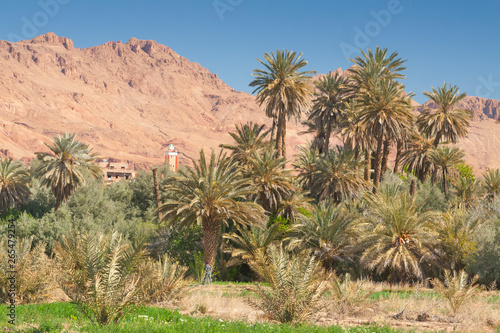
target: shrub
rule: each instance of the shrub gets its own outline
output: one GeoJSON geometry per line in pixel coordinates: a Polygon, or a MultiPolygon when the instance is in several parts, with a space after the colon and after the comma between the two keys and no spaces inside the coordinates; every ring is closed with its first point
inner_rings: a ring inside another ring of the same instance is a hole
{"type": "Polygon", "coordinates": [[[445,272],[444,283],[436,279],[431,280],[432,284],[437,292],[448,302],[448,305],[454,314],[467,302],[473,297],[478,290],[476,283],[479,277],[475,276],[469,281],[468,275],[463,269],[459,272],[453,271],[453,276],[450,271],[446,270],[445,272]]]}
{"type": "Polygon", "coordinates": [[[62,243],[57,243],[55,248],[56,258],[63,273],[59,281],[60,286],[76,306],[79,311],[93,322],[102,326],[113,322],[117,322],[125,315],[144,302],[146,293],[142,290],[141,285],[147,286],[155,280],[154,276],[145,277],[138,274],[140,261],[145,259],[146,253],[142,242],[135,246],[124,242],[122,236],[116,232],[110,236],[85,234],[77,236],[74,232],[70,237],[63,237],[62,243]]]}
{"type": "Polygon", "coordinates": [[[150,258],[146,260],[140,265],[139,272],[142,281],[148,281],[148,283],[143,284],[142,289],[143,289],[141,297],[150,301],[159,302],[175,298],[180,296],[186,284],[184,276],[188,268],[180,265],[169,257],[166,253],[160,260],[156,261],[150,258]]]}
{"type": "Polygon", "coordinates": [[[368,302],[369,298],[373,293],[374,289],[365,289],[364,286],[365,282],[361,280],[352,281],[350,274],[346,274],[342,280],[337,277],[334,277],[332,288],[333,297],[335,301],[334,304],[337,310],[341,314],[351,314],[360,310],[362,306],[368,302]]]}
{"type": "Polygon", "coordinates": [[[260,301],[249,301],[250,305],[262,310],[270,319],[285,323],[301,322],[307,319],[315,312],[327,306],[323,297],[329,288],[328,276],[321,268],[318,260],[308,251],[304,251],[298,254],[291,254],[281,246],[271,245],[265,254],[259,255],[251,265],[258,275],[270,285],[269,289],[257,285],[256,293],[259,297],[260,301]]]}
{"type": "Polygon", "coordinates": [[[0,272],[0,302],[4,303],[10,301],[9,291],[11,282],[9,278],[13,275],[7,272],[16,271],[15,278],[15,299],[16,303],[31,303],[43,301],[50,297],[51,291],[55,288],[54,279],[54,267],[51,261],[45,253],[45,244],[39,243],[32,248],[33,237],[27,238],[19,238],[14,242],[5,236],[0,241],[0,272]],[[7,250],[15,250],[16,261],[14,270],[10,265],[11,263],[7,250]]]}

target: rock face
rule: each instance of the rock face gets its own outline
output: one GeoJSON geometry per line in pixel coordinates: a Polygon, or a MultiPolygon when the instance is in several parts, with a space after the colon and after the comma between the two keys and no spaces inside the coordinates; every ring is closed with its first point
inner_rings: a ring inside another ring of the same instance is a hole
{"type": "MultiPolygon", "coordinates": [[[[457,108],[469,110],[473,112],[473,117],[474,121],[478,121],[490,119],[496,120],[500,120],[500,101],[492,99],[488,99],[479,97],[471,96],[467,96],[457,104],[457,108]]],[[[437,107],[432,100],[430,100],[423,104],[419,111],[421,111],[425,108],[429,108],[433,109],[437,107]]]]}
{"type": "MultiPolygon", "coordinates": [[[[249,121],[269,124],[269,120],[255,103],[255,98],[249,94],[236,91],[200,65],[180,56],[169,48],[152,41],[138,40],[132,37],[127,43],[111,42],[86,49],[74,48],[72,40],[49,33],[30,40],[16,43],[0,41],[0,156],[9,156],[26,160],[34,158],[34,152],[47,149],[42,142],[49,142],[51,137],[64,132],[74,132],[81,141],[88,143],[103,157],[134,163],[136,167],[145,167],[149,164],[163,162],[165,149],[172,142],[181,153],[180,160],[185,163],[189,162],[188,157],[197,157],[200,148],[218,148],[219,143],[232,141],[228,133],[239,123],[249,121]]],[[[297,127],[292,124],[287,133],[290,147],[295,147],[305,139],[297,136],[297,127]]]]}

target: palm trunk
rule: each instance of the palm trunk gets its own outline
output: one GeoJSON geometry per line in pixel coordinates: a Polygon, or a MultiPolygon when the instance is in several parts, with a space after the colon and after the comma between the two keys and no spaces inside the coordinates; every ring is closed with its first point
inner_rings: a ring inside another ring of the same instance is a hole
{"type": "Polygon", "coordinates": [[[390,142],[389,140],[385,140],[383,144],[383,153],[381,171],[381,175],[385,174],[385,173],[387,170],[388,158],[390,151],[390,142]]]}
{"type": "Polygon", "coordinates": [[[443,168],[442,173],[443,180],[442,178],[443,186],[443,190],[446,197],[448,196],[447,182],[446,177],[447,171],[446,173],[446,168],[443,168]]]}
{"type": "Polygon", "coordinates": [[[281,113],[278,117],[277,129],[276,138],[276,143],[275,147],[276,153],[276,157],[280,157],[282,153],[282,138],[281,140],[283,124],[282,118],[283,118],[281,113]]]}
{"type": "Polygon", "coordinates": [[[329,146],[330,137],[332,129],[330,128],[332,127],[331,122],[328,122],[326,132],[326,136],[324,144],[324,152],[328,152],[329,146]]]}
{"type": "Polygon", "coordinates": [[[272,142],[274,139],[276,128],[276,118],[277,117],[273,116],[273,120],[271,130],[271,136],[270,141],[272,142]]]}
{"type": "Polygon", "coordinates": [[[376,194],[377,192],[380,181],[381,173],[382,160],[382,156],[383,136],[381,136],[378,140],[377,144],[377,148],[375,158],[374,178],[373,181],[373,193],[376,194]]]}
{"type": "MultiPolygon", "coordinates": [[[[282,138],[281,136],[282,143],[282,155],[286,160],[286,117],[284,114],[283,119],[282,138]]],[[[284,164],[283,169],[285,166],[284,164]]]]}
{"type": "Polygon", "coordinates": [[[438,134],[437,134],[435,139],[434,140],[434,147],[438,147],[438,146],[440,142],[441,137],[441,133],[439,131],[438,134]]]}
{"type": "Polygon", "coordinates": [[[419,179],[422,183],[426,183],[425,182],[430,170],[430,165],[431,165],[426,155],[424,158],[424,168],[419,174],[419,179]]]}
{"type": "Polygon", "coordinates": [[[155,198],[157,211],[158,223],[161,221],[162,215],[160,211],[160,195],[158,179],[157,174],[157,168],[153,168],[152,171],[153,175],[154,191],[155,198]]]}
{"type": "Polygon", "coordinates": [[[410,195],[413,196],[416,194],[417,183],[415,178],[414,177],[411,181],[410,188],[410,195]]]}
{"type": "Polygon", "coordinates": [[[401,159],[402,152],[403,146],[403,142],[402,140],[398,140],[397,143],[397,152],[393,172],[396,173],[399,171],[399,166],[401,159]]]}
{"type": "Polygon", "coordinates": [[[432,185],[436,185],[437,182],[438,170],[439,169],[435,168],[434,169],[432,172],[431,177],[431,181],[432,185]]]}
{"type": "Polygon", "coordinates": [[[203,244],[204,250],[204,259],[205,265],[209,264],[212,269],[214,264],[217,251],[221,226],[221,221],[217,220],[203,219],[202,222],[203,244]]]}
{"type": "Polygon", "coordinates": [[[364,150],[365,160],[364,175],[364,179],[365,181],[369,181],[370,169],[371,164],[370,151],[367,149],[364,150]]]}

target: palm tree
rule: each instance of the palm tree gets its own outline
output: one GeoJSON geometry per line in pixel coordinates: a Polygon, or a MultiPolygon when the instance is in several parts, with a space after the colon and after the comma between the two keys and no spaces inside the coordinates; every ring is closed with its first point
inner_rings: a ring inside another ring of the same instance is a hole
{"type": "Polygon", "coordinates": [[[248,169],[244,171],[244,177],[248,178],[253,183],[254,193],[250,194],[249,198],[261,204],[264,209],[269,213],[276,214],[282,201],[286,198],[291,195],[295,188],[292,182],[291,170],[283,169],[287,160],[283,157],[276,158],[276,152],[269,149],[261,154],[254,152],[248,162],[248,169]]]}
{"type": "Polygon", "coordinates": [[[365,129],[366,134],[374,138],[376,142],[374,175],[373,186],[373,192],[376,193],[380,181],[382,168],[382,160],[384,155],[388,154],[388,148],[390,140],[398,140],[403,138],[403,133],[411,126],[413,119],[411,100],[411,95],[404,94],[404,86],[392,80],[379,80],[373,86],[373,90],[369,93],[362,94],[357,97],[358,104],[360,108],[359,121],[365,129]]]}
{"type": "Polygon", "coordinates": [[[0,159],[0,214],[4,213],[12,207],[19,207],[20,205],[28,200],[30,193],[28,186],[29,182],[29,173],[27,168],[19,161],[14,161],[10,158],[0,159]]]}
{"type": "Polygon", "coordinates": [[[236,260],[233,264],[244,262],[255,262],[256,258],[265,254],[268,248],[278,237],[281,233],[279,223],[275,223],[266,228],[261,228],[254,226],[247,227],[243,226],[236,226],[238,232],[227,233],[223,235],[223,238],[229,240],[233,249],[231,253],[233,258],[241,258],[240,260],[236,260]]]}
{"type": "Polygon", "coordinates": [[[411,138],[407,145],[407,149],[401,154],[401,163],[404,169],[415,173],[416,177],[423,183],[424,183],[428,175],[433,169],[433,165],[429,155],[434,145],[434,139],[430,139],[419,134],[415,133],[411,138]]]}
{"type": "Polygon", "coordinates": [[[482,175],[483,177],[483,181],[482,179],[483,186],[486,192],[486,196],[489,198],[497,197],[500,196],[500,170],[498,169],[490,169],[488,168],[482,175]]]}
{"type": "Polygon", "coordinates": [[[347,90],[350,95],[358,95],[373,91],[375,84],[380,80],[391,80],[404,79],[405,75],[401,73],[407,68],[402,65],[407,61],[400,58],[398,58],[398,52],[393,52],[391,55],[387,56],[388,50],[387,48],[381,49],[377,46],[374,53],[370,48],[367,52],[361,51],[363,56],[358,56],[354,59],[350,59],[354,64],[349,70],[349,78],[347,84],[347,90]]]}
{"type": "Polygon", "coordinates": [[[313,140],[310,144],[310,149],[317,150],[319,154],[323,154],[324,150],[326,138],[326,131],[324,126],[320,119],[310,119],[312,120],[302,121],[302,125],[306,126],[305,130],[298,133],[299,135],[313,133],[314,135],[313,140]]]}
{"type": "Polygon", "coordinates": [[[310,203],[313,199],[308,196],[309,192],[303,190],[296,184],[294,184],[295,190],[290,194],[283,199],[279,208],[277,215],[286,218],[288,221],[295,222],[299,216],[301,216],[303,211],[309,211],[312,207],[310,203]]]}
{"type": "Polygon", "coordinates": [[[448,195],[447,178],[451,168],[457,164],[464,163],[463,158],[465,154],[460,148],[456,147],[451,147],[447,146],[443,147],[442,146],[433,149],[430,151],[429,156],[432,162],[436,168],[440,168],[442,172],[442,179],[443,191],[446,196],[448,195]]]}
{"type": "Polygon", "coordinates": [[[468,132],[469,121],[472,120],[472,112],[468,110],[457,109],[456,104],[462,100],[466,95],[466,93],[460,94],[457,86],[452,86],[444,83],[442,87],[438,87],[437,91],[433,86],[431,92],[424,91],[424,95],[431,99],[436,104],[437,109],[433,110],[429,109],[420,114],[417,120],[417,125],[421,133],[434,138],[434,144],[437,148],[442,139],[456,143],[458,139],[465,136],[468,132]]]}
{"type": "Polygon", "coordinates": [[[306,190],[311,190],[314,182],[316,170],[316,164],[319,158],[318,151],[309,144],[308,147],[299,146],[299,150],[300,152],[297,159],[295,161],[294,168],[299,172],[297,178],[300,185],[306,190]]]}
{"type": "Polygon", "coordinates": [[[250,182],[243,177],[236,161],[228,158],[222,152],[217,155],[212,151],[210,159],[207,163],[204,151],[201,149],[199,161],[193,161],[193,167],[181,168],[178,173],[168,178],[164,187],[166,200],[159,209],[163,214],[162,220],[166,222],[171,226],[176,224],[183,229],[187,229],[196,224],[201,224],[203,236],[205,263],[213,267],[218,247],[221,225],[231,219],[236,223],[246,225],[254,224],[261,225],[265,220],[263,209],[258,204],[242,201],[249,195],[253,193],[250,182]]]}
{"type": "Polygon", "coordinates": [[[346,102],[346,92],[345,88],[346,80],[343,76],[337,73],[333,74],[330,72],[329,74],[319,79],[319,81],[315,82],[315,86],[318,92],[315,92],[315,98],[313,106],[308,118],[311,121],[318,120],[319,122],[325,130],[325,137],[324,146],[322,150],[324,152],[328,151],[329,147],[329,140],[332,133],[332,128],[339,118],[341,111],[344,107],[346,102]]]}
{"type": "Polygon", "coordinates": [[[462,203],[467,207],[474,207],[478,195],[480,191],[480,182],[472,178],[468,177],[460,177],[454,185],[455,190],[457,195],[462,203]]]}
{"type": "Polygon", "coordinates": [[[423,260],[434,258],[433,248],[436,243],[437,237],[436,233],[432,228],[432,224],[439,219],[440,215],[434,212],[421,212],[415,200],[406,193],[400,193],[394,196],[378,195],[367,195],[368,208],[360,222],[359,230],[360,234],[359,246],[363,251],[360,262],[366,267],[376,271],[379,275],[388,269],[395,280],[404,281],[413,277],[422,279],[424,274],[422,267],[423,260]]]}
{"type": "Polygon", "coordinates": [[[270,131],[271,130],[264,130],[265,125],[259,125],[252,122],[248,122],[244,125],[240,124],[235,126],[238,133],[229,133],[236,143],[237,145],[221,144],[220,147],[231,151],[231,156],[241,165],[248,165],[248,160],[253,152],[260,152],[268,146],[270,142],[266,141],[266,138],[270,131]]]}
{"type": "Polygon", "coordinates": [[[297,223],[293,224],[290,236],[292,246],[300,245],[298,246],[311,249],[321,258],[326,268],[333,268],[333,261],[344,261],[352,247],[354,234],[353,229],[354,216],[342,205],[337,205],[327,202],[323,202],[312,211],[310,216],[302,216],[297,223]]]}
{"type": "Polygon", "coordinates": [[[371,164],[371,159],[372,143],[370,138],[366,133],[365,129],[359,121],[359,110],[357,105],[353,102],[347,104],[341,115],[340,122],[338,130],[343,139],[344,146],[355,151],[356,160],[358,159],[361,151],[364,155],[364,177],[365,181],[369,181],[369,175],[371,164]]]}
{"type": "Polygon", "coordinates": [[[35,153],[38,159],[41,163],[34,173],[42,179],[41,185],[50,188],[56,198],[56,205],[55,209],[58,210],[62,202],[66,201],[73,192],[78,188],[85,185],[85,174],[89,172],[95,178],[101,177],[102,171],[98,165],[93,163],[97,157],[97,154],[93,153],[89,146],[77,140],[75,134],[64,133],[63,136],[54,137],[51,145],[44,143],[51,151],[51,153],[39,152],[35,153]]]}
{"type": "Polygon", "coordinates": [[[255,69],[252,74],[256,77],[250,84],[251,87],[256,87],[253,93],[257,93],[256,97],[259,105],[265,104],[265,111],[267,116],[273,119],[273,129],[274,127],[274,122],[277,122],[276,145],[277,157],[283,156],[286,157],[286,148],[285,144],[286,130],[286,121],[292,117],[299,118],[302,111],[310,107],[313,89],[309,82],[311,75],[316,73],[313,71],[301,71],[301,69],[307,65],[307,61],[301,59],[302,53],[297,56],[296,52],[285,50],[277,50],[275,55],[272,51],[271,54],[265,53],[264,58],[266,62],[257,59],[266,69],[255,69]]]}
{"type": "Polygon", "coordinates": [[[367,188],[367,184],[363,179],[361,170],[362,162],[356,159],[353,151],[337,147],[337,150],[331,150],[320,157],[316,163],[313,186],[313,190],[317,195],[320,200],[325,200],[330,199],[337,203],[343,201],[344,199],[356,197],[359,191],[367,188]]]}

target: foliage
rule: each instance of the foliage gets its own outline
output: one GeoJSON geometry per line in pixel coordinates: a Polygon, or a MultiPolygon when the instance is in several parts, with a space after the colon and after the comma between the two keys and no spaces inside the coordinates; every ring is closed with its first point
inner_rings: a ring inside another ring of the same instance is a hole
{"type": "Polygon", "coordinates": [[[45,253],[45,244],[39,243],[33,247],[33,236],[29,238],[12,238],[5,236],[0,239],[0,246],[2,250],[0,253],[0,303],[10,302],[11,298],[10,293],[15,292],[15,301],[17,304],[32,303],[44,301],[50,298],[52,292],[55,288],[54,277],[57,273],[54,272],[54,266],[51,261],[45,253]],[[15,288],[11,288],[11,277],[15,275],[15,288]],[[11,265],[15,261],[14,267],[11,265]],[[11,273],[13,271],[17,272],[15,274],[11,273]]]}
{"type": "Polygon", "coordinates": [[[482,175],[483,179],[482,178],[482,182],[487,198],[500,197],[500,169],[492,169],[488,168],[482,175]]]}
{"type": "Polygon", "coordinates": [[[120,234],[116,232],[110,236],[85,234],[78,235],[74,232],[71,236],[63,237],[63,241],[55,246],[56,259],[62,273],[59,283],[61,287],[82,314],[100,326],[119,321],[125,315],[130,312],[137,306],[143,303],[148,292],[143,290],[143,286],[148,286],[154,283],[156,276],[139,276],[139,265],[146,255],[143,243],[132,245],[125,242],[120,234]]]}
{"type": "Polygon", "coordinates": [[[269,289],[260,286],[255,290],[261,301],[250,301],[251,305],[262,310],[270,319],[285,323],[301,322],[309,318],[312,314],[326,306],[323,296],[329,288],[328,277],[320,267],[319,262],[307,250],[297,254],[290,253],[282,246],[271,245],[265,253],[260,253],[255,262],[250,265],[260,277],[270,285],[269,289]]]}
{"type": "Polygon", "coordinates": [[[463,270],[458,271],[460,272],[453,271],[453,275],[449,270],[445,270],[444,283],[436,279],[432,279],[432,284],[437,292],[448,302],[448,306],[454,314],[476,294],[479,288],[476,284],[479,277],[475,275],[469,282],[469,275],[463,270]]]}
{"type": "Polygon", "coordinates": [[[381,274],[388,269],[395,280],[406,281],[413,278],[424,279],[424,274],[421,263],[426,260],[433,260],[435,255],[433,250],[437,240],[436,233],[431,226],[440,218],[436,212],[422,212],[415,199],[410,197],[408,193],[401,193],[394,196],[376,195],[366,195],[368,206],[365,211],[358,230],[360,236],[359,245],[363,251],[360,260],[364,266],[381,274]]]}
{"type": "Polygon", "coordinates": [[[335,202],[338,203],[346,199],[357,197],[359,192],[367,188],[368,184],[364,180],[362,176],[362,163],[356,159],[353,151],[337,147],[337,150],[330,150],[326,153],[320,156],[315,165],[314,179],[312,187],[312,192],[321,200],[325,200],[330,199],[335,202]]]}
{"type": "Polygon", "coordinates": [[[12,159],[4,158],[6,159],[0,158],[0,214],[4,213],[11,208],[16,208],[20,206],[28,200],[30,193],[28,186],[30,181],[28,169],[19,161],[13,161],[12,159]]]}
{"type": "Polygon", "coordinates": [[[460,202],[467,207],[475,207],[478,197],[480,190],[480,184],[478,180],[468,178],[464,177],[460,177],[454,185],[455,190],[460,202]]]}
{"type": "Polygon", "coordinates": [[[306,217],[301,217],[298,222],[292,225],[290,236],[290,246],[300,246],[301,248],[313,250],[316,256],[321,259],[326,268],[332,268],[333,262],[346,260],[354,242],[354,233],[353,226],[355,218],[344,206],[340,205],[337,206],[330,202],[323,202],[313,210],[310,216],[306,217]]]}

